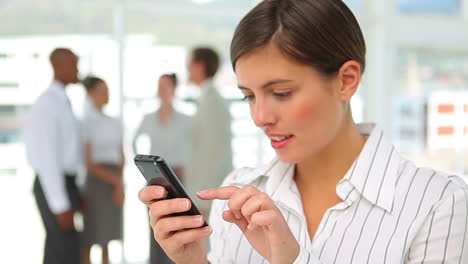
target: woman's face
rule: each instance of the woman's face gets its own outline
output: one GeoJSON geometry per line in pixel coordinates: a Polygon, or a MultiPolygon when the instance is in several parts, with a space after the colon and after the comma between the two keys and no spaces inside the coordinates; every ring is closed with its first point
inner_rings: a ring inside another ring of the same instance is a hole
{"type": "Polygon", "coordinates": [[[235,67],[239,87],[249,102],[252,119],[258,127],[262,128],[271,141],[271,145],[275,150],[280,160],[291,163],[298,163],[321,152],[331,143],[338,133],[347,115],[347,104],[339,95],[340,86],[341,82],[335,77],[325,77],[310,66],[299,63],[283,55],[274,45],[270,45],[242,56],[237,61],[235,67]]]}
{"type": "Polygon", "coordinates": [[[158,90],[158,96],[163,104],[171,104],[172,101],[175,95],[175,89],[174,84],[170,78],[165,76],[164,76],[159,79],[158,90]]]}
{"type": "Polygon", "coordinates": [[[91,97],[97,107],[100,108],[107,104],[109,99],[108,88],[106,83],[104,82],[99,82],[94,89],[89,92],[90,97],[91,97]]]}

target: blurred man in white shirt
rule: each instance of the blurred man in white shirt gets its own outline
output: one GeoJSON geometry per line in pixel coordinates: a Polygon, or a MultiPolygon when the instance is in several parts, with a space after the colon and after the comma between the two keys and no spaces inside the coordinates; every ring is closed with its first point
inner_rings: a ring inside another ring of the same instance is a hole
{"type": "Polygon", "coordinates": [[[79,134],[79,125],[74,115],[69,101],[65,91],[66,85],[78,82],[78,70],[77,66],[78,58],[71,50],[64,48],[57,48],[51,53],[50,58],[54,73],[54,79],[49,87],[37,100],[31,107],[26,119],[25,128],[25,142],[28,160],[37,176],[34,183],[34,195],[45,227],[46,235],[43,263],[52,264],[66,263],[71,264],[80,262],[80,252],[78,235],[75,229],[73,216],[79,205],[79,194],[75,179],[82,157],[81,144],[79,134]]]}

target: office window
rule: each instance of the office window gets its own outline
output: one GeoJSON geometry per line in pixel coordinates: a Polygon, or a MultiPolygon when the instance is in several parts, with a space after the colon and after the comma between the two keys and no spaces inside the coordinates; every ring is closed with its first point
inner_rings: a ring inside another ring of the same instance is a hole
{"type": "Polygon", "coordinates": [[[17,170],[15,169],[0,169],[0,177],[15,177],[17,172],[17,170]]]}
{"type": "Polygon", "coordinates": [[[462,175],[468,175],[468,162],[465,154],[468,150],[468,50],[444,50],[409,48],[403,48],[398,51],[397,70],[397,77],[394,85],[392,101],[392,130],[393,140],[401,151],[411,159],[421,164],[456,173],[462,175]]]}
{"type": "Polygon", "coordinates": [[[431,1],[425,0],[398,0],[398,8],[402,13],[413,14],[424,14],[447,15],[458,15],[460,12],[461,0],[429,0],[431,1]]]}
{"type": "Polygon", "coordinates": [[[361,13],[365,11],[365,7],[364,2],[363,0],[344,0],[343,2],[356,14],[361,13]]]}
{"type": "Polygon", "coordinates": [[[0,88],[17,88],[19,87],[19,83],[17,82],[0,82],[0,88]]]}
{"type": "Polygon", "coordinates": [[[14,105],[0,105],[0,117],[14,117],[16,115],[17,107],[14,105]]]}
{"type": "Polygon", "coordinates": [[[20,132],[19,130],[11,129],[3,129],[1,130],[0,131],[0,144],[15,143],[19,142],[20,140],[20,132]]]}

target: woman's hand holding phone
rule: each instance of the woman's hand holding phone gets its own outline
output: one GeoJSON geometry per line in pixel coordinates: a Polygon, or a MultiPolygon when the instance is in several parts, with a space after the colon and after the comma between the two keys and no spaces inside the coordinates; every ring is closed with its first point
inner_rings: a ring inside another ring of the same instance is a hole
{"type": "Polygon", "coordinates": [[[189,199],[183,198],[168,199],[164,200],[167,194],[165,188],[155,185],[144,187],[139,193],[139,199],[150,208],[149,214],[150,216],[150,224],[154,232],[155,239],[170,258],[177,263],[208,263],[206,248],[203,239],[212,233],[211,227],[202,227],[205,221],[202,215],[195,215],[170,216],[171,214],[185,212],[191,208],[191,203],[189,199]]]}
{"type": "Polygon", "coordinates": [[[227,221],[236,224],[241,230],[252,246],[265,258],[271,263],[275,264],[282,263],[293,263],[299,255],[300,247],[284,218],[280,211],[269,196],[251,185],[247,185],[242,188],[231,186],[216,188],[197,193],[201,199],[208,200],[219,199],[224,200],[228,200],[228,206],[230,210],[225,211],[222,216],[227,221]]]}

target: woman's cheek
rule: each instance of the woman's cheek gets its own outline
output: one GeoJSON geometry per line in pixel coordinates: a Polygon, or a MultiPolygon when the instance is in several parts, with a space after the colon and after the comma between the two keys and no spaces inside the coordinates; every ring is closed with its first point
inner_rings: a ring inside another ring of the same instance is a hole
{"type": "Polygon", "coordinates": [[[294,103],[291,107],[290,116],[287,118],[290,120],[294,120],[294,123],[298,124],[302,124],[307,126],[311,124],[308,123],[313,123],[314,119],[316,119],[316,117],[318,110],[318,106],[314,103],[312,101],[308,100],[301,99],[294,103]]]}

